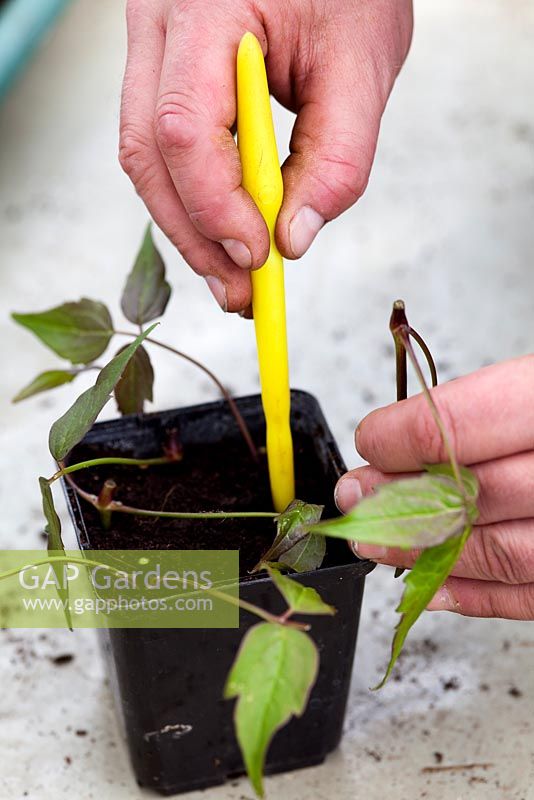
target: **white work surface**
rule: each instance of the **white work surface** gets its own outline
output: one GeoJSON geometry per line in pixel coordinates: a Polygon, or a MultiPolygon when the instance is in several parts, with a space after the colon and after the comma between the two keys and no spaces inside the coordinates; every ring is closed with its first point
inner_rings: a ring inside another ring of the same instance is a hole
{"type": "MultiPolygon", "coordinates": [[[[352,445],[353,426],[367,411],[394,398],[393,364],[387,323],[392,299],[404,297],[412,323],[426,336],[436,355],[442,380],[534,348],[534,124],[533,79],[534,5],[526,0],[422,0],[416,4],[416,32],[412,52],[387,110],[369,190],[357,206],[323,231],[308,256],[286,268],[293,385],[317,394],[349,465],[358,463],[352,445]]],[[[9,398],[38,371],[58,364],[54,356],[8,319],[8,310],[37,310],[84,295],[108,301],[118,318],[117,300],[147,216],[116,160],[119,93],[125,50],[123,2],[76,0],[0,110],[1,334],[2,350],[0,477],[1,545],[30,548],[43,545],[36,475],[51,473],[45,431],[81,388],[79,384],[12,407],[9,398]]],[[[379,694],[367,691],[385,667],[395,618],[393,610],[400,588],[389,570],[377,569],[368,580],[344,741],[324,766],[267,779],[268,796],[296,800],[351,799],[528,800],[534,799],[533,671],[534,631],[531,623],[470,620],[443,614],[427,614],[412,632],[397,675],[379,694]],[[428,772],[442,758],[441,767],[475,763],[489,766],[428,772]]],[[[136,787],[114,714],[93,632],[0,632],[0,797],[4,800],[57,800],[61,798],[134,800],[151,796],[136,787]],[[60,668],[51,659],[69,653],[75,658],[60,668]]],[[[192,274],[168,244],[162,242],[175,292],[159,335],[209,363],[238,395],[257,390],[253,325],[235,316],[222,316],[201,280],[192,274]]],[[[182,362],[157,355],[156,408],[169,408],[216,397],[204,377],[182,362]]],[[[243,800],[253,797],[246,779],[188,799],[243,800]]],[[[279,113],[280,149],[286,146],[289,119],[279,113]]]]}

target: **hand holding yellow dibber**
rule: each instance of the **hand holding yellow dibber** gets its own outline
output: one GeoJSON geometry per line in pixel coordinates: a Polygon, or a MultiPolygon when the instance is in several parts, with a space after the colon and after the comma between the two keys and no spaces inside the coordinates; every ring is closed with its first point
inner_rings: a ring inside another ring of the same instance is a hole
{"type": "Polygon", "coordinates": [[[264,58],[259,42],[252,33],[246,33],[240,42],[237,59],[237,122],[238,142],[243,174],[242,184],[252,197],[266,222],[270,236],[270,252],[267,260],[261,268],[252,272],[252,295],[262,397],[267,429],[267,451],[270,481],[274,506],[277,511],[282,512],[295,497],[293,447],[290,426],[290,394],[286,324],[283,261],[275,243],[274,234],[277,217],[283,200],[283,185],[276,144],[264,58]]]}

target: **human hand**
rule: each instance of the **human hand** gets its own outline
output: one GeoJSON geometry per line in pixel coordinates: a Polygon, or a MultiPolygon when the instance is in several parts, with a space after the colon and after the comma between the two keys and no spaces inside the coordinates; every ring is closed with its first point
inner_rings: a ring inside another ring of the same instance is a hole
{"type": "MultiPolygon", "coordinates": [[[[479,517],[462,554],[445,584],[430,603],[429,610],[448,610],[468,616],[534,620],[534,401],[534,354],[489,367],[437,387],[432,392],[460,463],[470,466],[478,478],[480,489],[478,501],[479,517]]],[[[374,411],[361,422],[356,431],[356,448],[369,465],[351,471],[341,478],[336,488],[336,503],[345,513],[378,485],[420,469],[425,465],[447,461],[440,435],[423,395],[419,395],[374,411]]],[[[398,567],[412,567],[418,553],[354,543],[354,550],[361,557],[398,567]]]]}
{"type": "Polygon", "coordinates": [[[318,230],[353,204],[365,190],[374,155],[381,117],[389,94],[409,48],[412,28],[412,0],[257,0],[127,0],[128,54],[121,108],[120,161],[155,220],[194,270],[205,278],[222,309],[235,312],[247,308],[251,299],[250,270],[261,267],[270,249],[268,231],[250,195],[241,187],[241,165],[231,130],[236,118],[236,51],[242,35],[249,29],[258,37],[264,51],[271,93],[285,106],[298,114],[291,141],[291,154],[283,166],[285,195],[276,230],[277,245],[286,258],[298,258],[307,250],[318,230]]]}

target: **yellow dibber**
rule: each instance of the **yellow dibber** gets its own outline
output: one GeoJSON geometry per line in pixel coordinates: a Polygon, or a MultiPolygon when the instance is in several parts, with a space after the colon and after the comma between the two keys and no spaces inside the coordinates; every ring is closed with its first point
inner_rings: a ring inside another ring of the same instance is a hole
{"type": "Polygon", "coordinates": [[[253,309],[257,346],[263,406],[267,425],[267,452],[274,508],[282,512],[295,497],[294,478],[293,447],[290,426],[290,396],[285,307],[283,260],[275,244],[274,233],[276,221],[283,200],[283,185],[274,131],[264,59],[259,42],[252,33],[246,33],[240,42],[237,59],[237,122],[238,142],[243,174],[242,186],[249,192],[263,216],[270,233],[270,252],[267,260],[261,268],[252,272],[253,309]]]}

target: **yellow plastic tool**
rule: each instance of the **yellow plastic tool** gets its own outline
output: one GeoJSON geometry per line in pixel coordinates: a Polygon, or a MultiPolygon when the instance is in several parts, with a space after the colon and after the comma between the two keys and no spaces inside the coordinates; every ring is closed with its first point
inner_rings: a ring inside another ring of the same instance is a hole
{"type": "Polygon", "coordinates": [[[285,303],[283,260],[276,246],[274,235],[276,220],[283,200],[283,185],[274,131],[265,64],[260,44],[252,33],[246,33],[240,42],[237,59],[237,130],[243,177],[242,185],[249,192],[263,216],[270,233],[270,252],[266,263],[258,270],[252,271],[253,308],[263,406],[267,425],[267,451],[270,480],[274,506],[277,511],[283,511],[295,496],[293,450],[290,422],[290,396],[285,303]]]}

